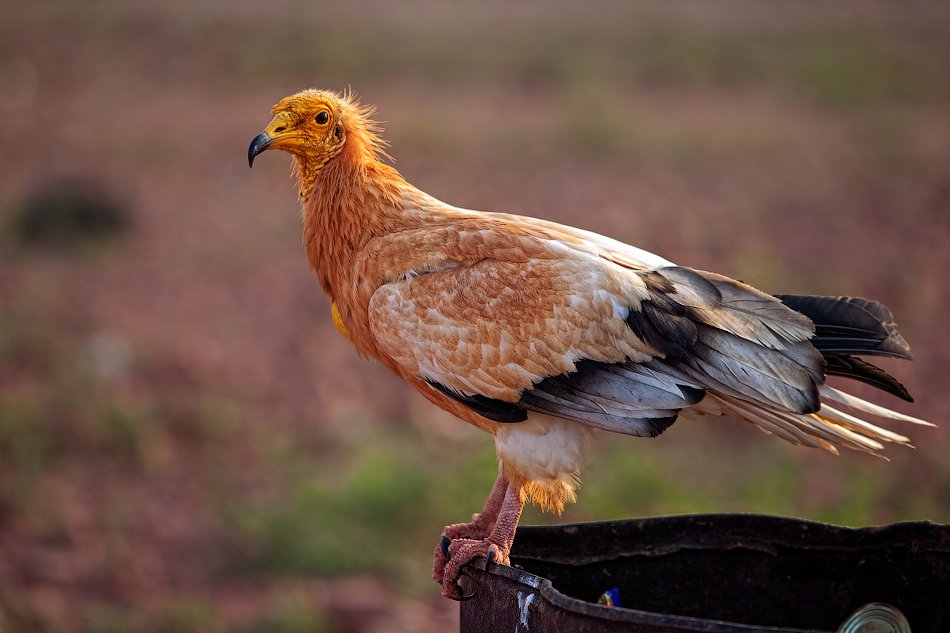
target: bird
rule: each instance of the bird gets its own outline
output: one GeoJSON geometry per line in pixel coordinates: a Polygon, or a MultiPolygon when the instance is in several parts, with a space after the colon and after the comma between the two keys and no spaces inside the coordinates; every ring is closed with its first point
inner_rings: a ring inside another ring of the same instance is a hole
{"type": "Polygon", "coordinates": [[[896,378],[861,357],[878,356],[911,359],[910,348],[897,329],[891,312],[879,302],[858,297],[769,294],[726,276],[676,264],[650,252],[592,232],[533,217],[464,209],[447,204],[411,185],[392,167],[374,110],[353,93],[308,89],[280,100],[272,109],[272,119],[247,148],[249,167],[261,152],[277,149],[289,153],[301,207],[303,245],[318,282],[330,300],[331,321],[361,356],[375,359],[439,408],[493,436],[499,473],[483,509],[466,522],[446,526],[434,553],[433,576],[447,599],[466,599],[459,581],[466,564],[482,557],[499,564],[511,564],[509,556],[522,510],[529,501],[558,514],[576,498],[580,472],[593,434],[603,432],[654,438],[678,420],[729,416],[791,443],[838,453],[840,447],[876,454],[887,443],[911,446],[907,437],[864,419],[870,417],[934,426],[926,421],[891,410],[827,385],[826,377],[839,376],[862,382],[907,401],[913,400],[896,378]]]}

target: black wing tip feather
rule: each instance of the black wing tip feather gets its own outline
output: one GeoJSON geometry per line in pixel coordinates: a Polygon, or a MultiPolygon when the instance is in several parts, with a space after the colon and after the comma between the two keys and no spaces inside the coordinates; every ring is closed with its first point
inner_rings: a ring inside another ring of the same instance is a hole
{"type": "Polygon", "coordinates": [[[800,414],[818,413],[822,405],[819,386],[813,382],[810,388],[797,390],[795,393],[797,397],[790,403],[790,409],[800,414]]]}
{"type": "MultiPolygon", "coordinates": [[[[695,352],[699,336],[696,323],[700,320],[689,307],[672,300],[667,295],[675,292],[675,286],[664,275],[657,272],[650,272],[641,276],[650,294],[649,298],[643,300],[637,308],[631,308],[626,320],[629,327],[639,338],[666,358],[686,358],[695,352]]],[[[689,273],[699,275],[687,269],[670,268],[661,270],[668,275],[689,273]]]]}
{"type": "Polygon", "coordinates": [[[604,430],[640,437],[657,437],[673,424],[682,408],[698,403],[706,394],[706,390],[672,379],[665,385],[657,381],[656,371],[647,366],[629,362],[609,363],[585,359],[576,363],[575,371],[546,378],[524,392],[519,403],[528,410],[573,420],[604,430]]]}
{"type": "Polygon", "coordinates": [[[856,356],[888,356],[911,360],[910,346],[898,331],[891,312],[886,306],[873,300],[857,297],[831,297],[808,295],[774,295],[790,308],[803,314],[814,322],[816,330],[811,342],[822,354],[826,362],[826,375],[841,376],[862,382],[909,402],[913,400],[906,388],[892,376],[878,367],[862,360],[856,356]]]}
{"type": "Polygon", "coordinates": [[[654,438],[660,435],[671,426],[678,419],[678,413],[670,416],[659,418],[651,418],[646,420],[646,425],[648,428],[648,437],[654,438]]]}
{"type": "Polygon", "coordinates": [[[706,394],[706,389],[699,387],[693,387],[679,384],[678,386],[683,395],[689,407],[696,404],[703,400],[706,394]]]}
{"type": "Polygon", "coordinates": [[[515,423],[524,422],[527,418],[527,409],[517,403],[511,403],[481,395],[468,395],[460,394],[440,383],[426,379],[428,384],[443,394],[468,407],[481,416],[499,423],[515,423]]]}
{"type": "Polygon", "coordinates": [[[891,356],[911,360],[910,346],[896,328],[891,311],[881,303],[860,297],[834,297],[814,295],[796,295],[780,294],[774,296],[787,306],[811,319],[817,328],[812,344],[826,356],[847,354],[891,356]]]}
{"type": "Polygon", "coordinates": [[[879,348],[882,352],[886,352],[889,355],[908,360],[913,360],[910,346],[901,334],[897,331],[896,327],[892,322],[884,325],[888,331],[888,336],[879,348]]]}
{"type": "Polygon", "coordinates": [[[908,402],[914,402],[913,398],[905,387],[892,376],[882,369],[861,359],[852,356],[844,355],[828,359],[826,371],[830,375],[850,378],[868,384],[908,402]]]}
{"type": "MultiPolygon", "coordinates": [[[[522,394],[522,398],[516,403],[507,402],[478,394],[472,395],[462,394],[436,381],[425,379],[429,385],[446,396],[464,405],[479,415],[493,421],[501,423],[515,423],[524,422],[531,411],[584,422],[604,429],[642,437],[656,437],[672,425],[677,418],[680,408],[647,409],[608,413],[609,407],[605,409],[589,398],[592,396],[577,388],[577,381],[612,367],[612,365],[590,360],[578,361],[577,371],[546,378],[522,394]]],[[[705,395],[705,390],[686,385],[676,384],[682,394],[681,405],[686,406],[700,401],[705,395]]]]}

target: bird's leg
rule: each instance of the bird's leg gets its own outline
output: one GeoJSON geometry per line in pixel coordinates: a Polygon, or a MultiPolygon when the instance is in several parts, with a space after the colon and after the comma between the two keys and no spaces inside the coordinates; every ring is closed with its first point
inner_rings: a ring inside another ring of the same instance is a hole
{"type": "Polygon", "coordinates": [[[483,538],[491,532],[503,503],[508,486],[507,481],[500,473],[494,484],[491,492],[481,512],[473,514],[471,522],[454,524],[445,527],[442,534],[452,540],[459,538],[483,538]]]}
{"type": "Polygon", "coordinates": [[[457,581],[464,566],[478,557],[485,556],[496,563],[510,565],[509,555],[518,523],[525,503],[519,487],[507,485],[502,503],[495,522],[490,534],[485,539],[454,539],[449,547],[449,560],[445,566],[442,581],[442,594],[446,597],[458,600],[463,598],[462,591],[457,581]]]}
{"type": "Polygon", "coordinates": [[[449,547],[455,539],[465,539],[478,540],[486,538],[491,532],[503,503],[508,486],[507,481],[500,473],[494,484],[491,492],[481,512],[472,515],[472,520],[468,523],[459,523],[446,526],[443,530],[440,542],[434,551],[433,579],[441,585],[444,575],[444,569],[449,557],[449,547]]]}

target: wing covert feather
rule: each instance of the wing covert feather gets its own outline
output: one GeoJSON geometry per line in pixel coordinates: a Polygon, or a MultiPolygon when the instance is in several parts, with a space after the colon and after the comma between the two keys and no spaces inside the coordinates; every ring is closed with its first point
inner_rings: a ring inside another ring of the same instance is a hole
{"type": "Polygon", "coordinates": [[[560,258],[509,262],[485,260],[402,279],[383,285],[373,295],[369,305],[370,326],[380,346],[404,368],[462,394],[478,394],[509,402],[517,402],[522,392],[546,377],[573,372],[577,360],[586,359],[615,364],[629,358],[644,362],[651,359],[650,349],[634,335],[624,320],[629,310],[623,306],[638,301],[637,296],[642,291],[635,277],[625,277],[594,260],[560,258]]]}

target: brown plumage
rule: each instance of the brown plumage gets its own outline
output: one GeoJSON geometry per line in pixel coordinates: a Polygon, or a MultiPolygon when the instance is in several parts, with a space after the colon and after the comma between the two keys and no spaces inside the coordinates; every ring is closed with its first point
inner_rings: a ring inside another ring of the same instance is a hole
{"type": "Polygon", "coordinates": [[[660,257],[594,233],[524,216],[478,212],[452,207],[413,187],[382,161],[384,145],[371,113],[350,95],[308,90],[278,102],[271,123],[251,142],[249,161],[269,147],[291,152],[303,208],[304,244],[319,282],[333,303],[332,320],[361,355],[376,358],[437,406],[495,436],[500,475],[484,509],[471,523],[448,526],[436,555],[434,574],[447,597],[460,598],[457,576],[466,562],[486,553],[505,563],[522,508],[528,498],[555,512],[573,499],[586,446],[595,428],[637,436],[656,436],[682,416],[726,415],[744,420],[787,441],[836,452],[839,446],[874,453],[886,442],[909,444],[908,438],[860,419],[864,414],[925,424],[828,387],[823,381],[829,373],[857,379],[909,400],[906,390],[891,376],[856,356],[881,355],[909,358],[909,348],[897,332],[889,310],[867,299],[769,295],[724,276],[677,266],[660,257]]]}

